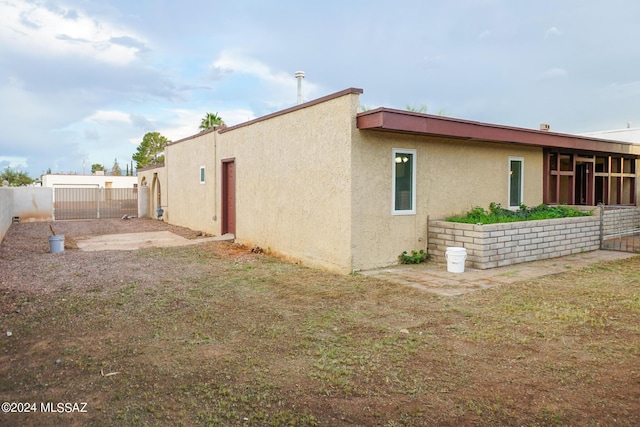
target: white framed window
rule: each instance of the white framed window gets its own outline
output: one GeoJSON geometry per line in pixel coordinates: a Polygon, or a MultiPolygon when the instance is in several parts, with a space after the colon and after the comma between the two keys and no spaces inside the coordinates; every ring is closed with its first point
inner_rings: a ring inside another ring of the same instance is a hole
{"type": "Polygon", "coordinates": [[[201,166],[200,169],[200,183],[203,184],[205,183],[205,166],[201,166]]]}
{"type": "Polygon", "coordinates": [[[408,149],[392,148],[392,215],[411,215],[416,213],[415,205],[416,203],[416,149],[408,149]]]}
{"type": "Polygon", "coordinates": [[[524,180],[524,159],[520,157],[509,157],[509,168],[508,191],[509,209],[518,209],[523,202],[524,180]]]}

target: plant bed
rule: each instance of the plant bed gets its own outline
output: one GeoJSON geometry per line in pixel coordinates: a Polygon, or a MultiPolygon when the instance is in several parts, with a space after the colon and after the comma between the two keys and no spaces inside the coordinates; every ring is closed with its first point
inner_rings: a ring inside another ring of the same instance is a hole
{"type": "Polygon", "coordinates": [[[562,256],[600,249],[600,215],[589,215],[555,219],[535,220],[489,224],[470,224],[441,220],[429,221],[428,239],[429,243],[429,252],[435,261],[444,261],[444,255],[447,247],[458,246],[467,248],[467,266],[479,269],[485,269],[562,256]]]}
{"type": "Polygon", "coordinates": [[[446,218],[446,221],[463,223],[478,224],[488,224],[552,219],[572,217],[588,216],[593,215],[591,211],[581,210],[577,208],[563,205],[554,206],[550,206],[542,204],[534,207],[528,207],[524,204],[520,205],[519,210],[511,210],[503,208],[501,204],[493,202],[489,207],[489,211],[484,210],[482,207],[475,207],[470,211],[463,215],[455,215],[446,218]]]}

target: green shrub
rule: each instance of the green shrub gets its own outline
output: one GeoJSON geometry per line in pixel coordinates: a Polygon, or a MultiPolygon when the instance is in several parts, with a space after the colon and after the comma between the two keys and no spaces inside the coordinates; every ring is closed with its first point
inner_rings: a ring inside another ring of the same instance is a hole
{"type": "Polygon", "coordinates": [[[463,215],[456,215],[448,217],[444,220],[451,222],[478,224],[488,224],[520,221],[541,220],[559,218],[585,216],[590,216],[592,212],[584,212],[568,206],[549,206],[542,204],[538,206],[530,208],[523,204],[519,209],[515,211],[503,208],[499,203],[491,202],[488,212],[481,207],[475,207],[463,215]]]}
{"type": "Polygon", "coordinates": [[[411,251],[411,255],[407,255],[407,251],[403,251],[398,257],[401,264],[418,264],[424,262],[430,258],[430,254],[429,254],[423,250],[419,250],[418,252],[414,251],[411,251]]]}

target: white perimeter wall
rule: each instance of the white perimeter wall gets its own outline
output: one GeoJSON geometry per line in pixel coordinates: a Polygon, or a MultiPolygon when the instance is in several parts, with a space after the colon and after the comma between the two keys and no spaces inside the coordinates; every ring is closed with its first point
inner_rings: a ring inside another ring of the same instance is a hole
{"type": "Polygon", "coordinates": [[[3,187],[0,190],[0,241],[3,239],[12,222],[14,217],[18,217],[21,222],[48,221],[52,221],[53,197],[53,189],[40,187],[19,187],[15,188],[3,187]]]}
{"type": "Polygon", "coordinates": [[[13,202],[11,188],[5,187],[1,187],[0,190],[0,242],[2,241],[12,222],[13,202]]]}

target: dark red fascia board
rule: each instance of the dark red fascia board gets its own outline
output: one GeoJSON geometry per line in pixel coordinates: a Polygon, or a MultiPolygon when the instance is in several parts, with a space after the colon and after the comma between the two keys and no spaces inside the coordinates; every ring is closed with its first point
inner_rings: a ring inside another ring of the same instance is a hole
{"type": "Polygon", "coordinates": [[[632,143],[574,135],[505,126],[471,121],[386,108],[380,108],[364,112],[357,114],[357,128],[361,130],[372,130],[448,138],[524,145],[549,148],[577,150],[585,152],[610,153],[630,155],[636,157],[640,157],[640,147],[635,147],[632,143]]]}

